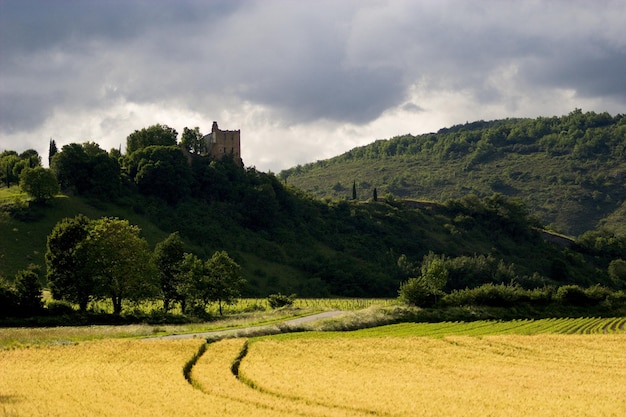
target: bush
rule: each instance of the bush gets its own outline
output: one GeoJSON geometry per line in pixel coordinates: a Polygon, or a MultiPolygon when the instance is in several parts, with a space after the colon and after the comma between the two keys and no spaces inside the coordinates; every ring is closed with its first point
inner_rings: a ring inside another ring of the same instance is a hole
{"type": "Polygon", "coordinates": [[[296,296],[295,294],[288,296],[279,293],[277,294],[272,294],[268,296],[268,302],[271,308],[274,309],[292,305],[295,300],[296,296]]]}
{"type": "Polygon", "coordinates": [[[534,304],[539,305],[546,305],[550,304],[553,300],[555,296],[555,291],[556,291],[554,287],[545,287],[543,288],[536,288],[528,291],[529,301],[534,304]]]}
{"type": "Polygon", "coordinates": [[[71,303],[66,301],[58,300],[51,300],[47,302],[46,307],[50,315],[58,316],[65,315],[72,315],[75,311],[71,303]]]}
{"type": "Polygon", "coordinates": [[[454,291],[450,294],[446,295],[443,300],[445,304],[454,306],[473,305],[480,305],[496,307],[505,307],[510,306],[522,298],[529,298],[522,295],[524,291],[520,288],[515,286],[507,286],[502,284],[496,285],[490,283],[474,288],[454,291]]]}
{"type": "Polygon", "coordinates": [[[0,317],[7,317],[15,315],[16,310],[18,307],[18,296],[15,290],[12,285],[1,276],[0,277],[0,317]]]}
{"type": "Polygon", "coordinates": [[[577,285],[565,285],[556,290],[556,300],[562,304],[576,306],[585,306],[591,304],[589,298],[585,292],[585,290],[577,285]]]}
{"type": "Polygon", "coordinates": [[[434,291],[425,281],[421,276],[417,278],[411,278],[400,286],[399,295],[400,300],[407,304],[422,307],[430,307],[436,304],[438,296],[442,294],[440,291],[434,291]]]}
{"type": "Polygon", "coordinates": [[[36,271],[36,267],[32,267],[35,269],[29,269],[18,271],[15,278],[15,290],[18,298],[19,310],[21,315],[28,316],[38,315],[41,311],[43,306],[42,299],[42,289],[39,280],[39,276],[36,271]]]}
{"type": "Polygon", "coordinates": [[[592,305],[596,305],[601,303],[611,297],[613,291],[609,288],[598,285],[595,285],[585,289],[585,296],[587,297],[588,303],[592,305]]]}

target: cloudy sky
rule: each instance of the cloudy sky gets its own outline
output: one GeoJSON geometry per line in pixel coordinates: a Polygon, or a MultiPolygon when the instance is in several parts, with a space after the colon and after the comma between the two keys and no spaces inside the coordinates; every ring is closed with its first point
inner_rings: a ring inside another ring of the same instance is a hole
{"type": "Polygon", "coordinates": [[[158,123],[167,124],[181,133],[186,126],[209,132],[214,119],[222,129],[241,129],[242,155],[245,165],[272,172],[337,155],[356,146],[406,133],[421,134],[471,120],[564,115],[576,108],[595,112],[624,113],[626,108],[626,1],[620,0],[463,0],[240,0],[0,0],[0,150],[36,148],[46,161],[50,137],[60,146],[72,142],[96,141],[105,149],[125,147],[126,137],[135,130],[158,123]]]}

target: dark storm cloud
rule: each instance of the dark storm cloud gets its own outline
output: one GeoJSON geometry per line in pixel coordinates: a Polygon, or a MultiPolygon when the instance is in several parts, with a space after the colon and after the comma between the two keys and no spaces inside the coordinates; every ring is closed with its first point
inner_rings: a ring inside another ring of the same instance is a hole
{"type": "Polygon", "coordinates": [[[578,96],[601,99],[607,97],[626,105],[626,84],[622,81],[626,63],[625,7],[618,1],[479,1],[286,1],[190,1],[0,0],[0,131],[11,132],[36,128],[58,111],[89,110],[98,113],[119,102],[156,104],[206,112],[222,106],[250,103],[265,107],[286,125],[326,120],[360,125],[376,119],[389,108],[428,109],[419,97],[407,97],[412,87],[419,84],[423,91],[468,91],[477,106],[506,99],[504,92],[515,88],[515,94],[532,97],[536,91],[557,88],[574,90],[578,96]],[[498,80],[499,73],[508,71],[507,79],[498,80]]]}
{"type": "Polygon", "coordinates": [[[240,1],[220,1],[204,2],[200,1],[100,0],[1,0],[0,5],[0,32],[3,50],[35,51],[48,48],[59,43],[70,41],[82,42],[94,38],[99,38],[114,41],[124,41],[140,35],[148,28],[162,28],[166,30],[170,25],[184,22],[190,26],[202,23],[208,23],[212,20],[229,13],[240,1]]]}
{"type": "Polygon", "coordinates": [[[550,61],[531,62],[525,69],[525,74],[533,84],[547,87],[574,88],[580,96],[587,97],[613,97],[626,105],[626,48],[612,48],[607,45],[592,42],[588,44],[569,45],[570,48],[556,49],[550,61]],[[587,46],[589,51],[581,53],[581,49],[586,49],[587,46]]]}
{"type": "MultiPolygon", "coordinates": [[[[110,93],[131,100],[161,100],[172,96],[172,92],[164,90],[173,74],[185,73],[185,64],[194,65],[191,59],[171,62],[179,57],[176,51],[185,50],[185,35],[204,25],[208,26],[232,12],[243,2],[229,1],[204,2],[200,1],[175,2],[171,1],[73,0],[56,1],[40,0],[1,0],[0,6],[0,129],[6,132],[37,127],[59,108],[101,108],[107,106],[112,97],[110,93]],[[159,36],[164,39],[161,45],[155,45],[149,38],[159,41],[159,36]]],[[[184,83],[172,86],[185,93],[184,83]]],[[[194,84],[194,79],[186,79],[185,83],[194,84]]]]}

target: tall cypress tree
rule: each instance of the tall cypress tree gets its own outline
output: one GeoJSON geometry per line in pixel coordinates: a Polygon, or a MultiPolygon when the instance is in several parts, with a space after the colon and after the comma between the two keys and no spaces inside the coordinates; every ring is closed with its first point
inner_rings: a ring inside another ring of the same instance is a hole
{"type": "Polygon", "coordinates": [[[54,155],[58,153],[58,150],[55,142],[51,137],[49,147],[49,154],[48,158],[49,162],[49,167],[51,166],[51,162],[54,155]]]}
{"type": "Polygon", "coordinates": [[[356,183],[354,180],[352,190],[352,199],[354,200],[358,199],[357,198],[356,183]]]}

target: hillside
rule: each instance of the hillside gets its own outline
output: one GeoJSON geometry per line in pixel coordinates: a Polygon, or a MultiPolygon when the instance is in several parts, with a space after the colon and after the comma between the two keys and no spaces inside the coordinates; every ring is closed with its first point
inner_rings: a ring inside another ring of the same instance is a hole
{"type": "MultiPolygon", "coordinates": [[[[53,157],[51,166],[65,191],[44,205],[28,203],[15,185],[0,187],[0,275],[11,280],[17,271],[33,263],[43,266],[47,235],[60,219],[81,213],[93,218],[113,216],[127,219],[141,228],[143,235],[152,247],[173,232],[179,232],[188,250],[207,260],[216,250],[226,250],[241,267],[246,281],[245,296],[263,296],[277,292],[308,297],[340,296],[359,297],[395,297],[401,282],[418,275],[423,259],[441,259],[449,273],[447,291],[491,283],[517,284],[525,288],[578,284],[586,287],[597,283],[614,288],[624,287],[620,263],[611,265],[613,261],[626,258],[626,241],[605,230],[587,234],[576,241],[555,238],[548,242],[539,222],[531,216],[519,200],[492,193],[482,199],[471,193],[457,199],[448,199],[442,204],[382,196],[389,191],[379,187],[379,200],[320,199],[280,181],[275,175],[240,166],[234,159],[214,160],[211,156],[200,153],[184,155],[176,144],[175,132],[162,144],[157,144],[147,128],[145,143],[129,155],[103,151],[94,143],[67,145],[53,157]]],[[[393,167],[403,153],[385,158],[351,157],[353,164],[372,165],[382,161],[393,167]]],[[[480,167],[501,155],[496,151],[465,170],[467,174],[486,171],[480,167]]],[[[6,152],[4,162],[11,159],[37,160],[36,155],[16,155],[6,152]]],[[[612,164],[614,173],[626,172],[622,163],[604,158],[612,164]]],[[[382,149],[401,138],[374,144],[382,149]]],[[[610,118],[609,130],[623,129],[610,118]]],[[[328,165],[341,167],[345,155],[328,165]]],[[[156,130],[170,132],[166,127],[157,125],[156,130]]],[[[464,158],[449,158],[451,165],[464,158]]],[[[609,183],[601,191],[608,194],[609,183]]],[[[435,140],[430,148],[439,146],[435,140]]]]}
{"type": "Polygon", "coordinates": [[[415,274],[423,257],[430,252],[446,255],[451,272],[449,289],[471,287],[485,282],[502,283],[515,282],[529,288],[547,285],[577,284],[587,286],[597,283],[616,286],[607,273],[609,262],[620,255],[590,252],[582,246],[574,251],[545,241],[514,202],[498,198],[482,200],[472,199],[458,200],[445,206],[414,204],[393,201],[364,203],[343,201],[320,202],[290,191],[274,224],[250,229],[227,203],[209,205],[192,199],[175,207],[136,195],[131,206],[128,202],[115,204],[77,197],[60,196],[48,207],[24,208],[18,219],[4,212],[0,221],[0,267],[4,276],[9,277],[30,263],[42,265],[47,235],[58,220],[83,213],[91,217],[116,216],[128,219],[142,228],[142,233],[152,246],[177,229],[186,241],[187,249],[206,259],[216,250],[227,250],[242,267],[248,285],[244,293],[248,296],[264,296],[273,292],[296,293],[302,296],[327,296],[394,297],[401,281],[415,274]]]}
{"type": "Polygon", "coordinates": [[[575,236],[600,227],[607,227],[622,235],[626,235],[626,116],[582,112],[578,109],[565,116],[547,118],[480,121],[443,129],[436,133],[415,136],[406,135],[376,142],[353,149],[337,157],[282,171],[278,176],[289,184],[319,197],[352,198],[352,184],[356,183],[358,199],[365,200],[371,198],[375,188],[379,197],[389,194],[399,198],[412,198],[443,203],[450,199],[458,199],[473,194],[481,198],[497,193],[521,199],[541,223],[556,231],[575,236]]]}

